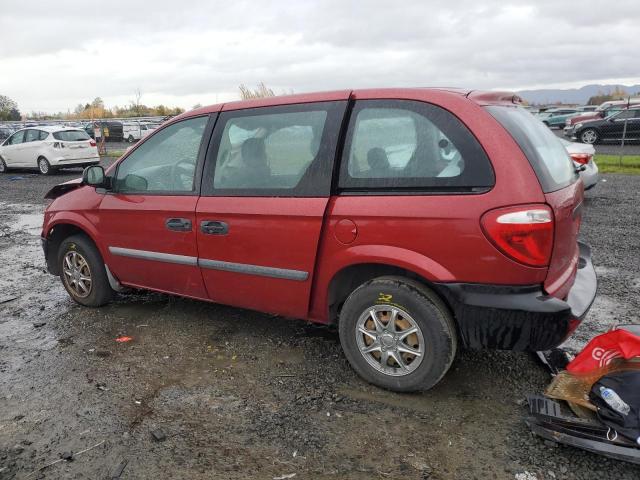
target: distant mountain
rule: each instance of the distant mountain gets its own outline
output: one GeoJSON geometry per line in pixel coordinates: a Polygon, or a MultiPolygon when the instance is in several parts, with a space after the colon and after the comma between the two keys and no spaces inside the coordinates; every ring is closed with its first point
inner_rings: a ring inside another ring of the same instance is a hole
{"type": "Polygon", "coordinates": [[[586,104],[590,97],[603,93],[606,94],[613,92],[616,88],[623,90],[629,95],[638,96],[640,91],[640,85],[633,85],[629,86],[616,84],[607,85],[594,84],[587,85],[578,89],[551,89],[525,90],[517,92],[522,98],[532,104],[553,104],[559,102],[565,104],[586,104]]]}

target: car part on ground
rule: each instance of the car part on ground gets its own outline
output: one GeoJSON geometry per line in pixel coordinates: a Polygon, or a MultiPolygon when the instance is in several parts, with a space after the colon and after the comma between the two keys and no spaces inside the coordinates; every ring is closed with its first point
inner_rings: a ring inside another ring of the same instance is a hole
{"type": "Polygon", "coordinates": [[[636,443],[619,436],[612,435],[611,429],[594,420],[583,419],[567,414],[563,414],[559,403],[544,397],[536,395],[531,395],[527,398],[530,411],[530,415],[525,421],[534,434],[546,440],[578,448],[614,459],[633,463],[640,464],[640,449],[636,443]]]}

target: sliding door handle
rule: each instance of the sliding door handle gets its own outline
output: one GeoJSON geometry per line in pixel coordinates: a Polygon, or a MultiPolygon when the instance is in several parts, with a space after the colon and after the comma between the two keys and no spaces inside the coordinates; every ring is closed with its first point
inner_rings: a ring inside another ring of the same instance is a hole
{"type": "Polygon", "coordinates": [[[226,235],[228,232],[228,224],[221,221],[204,220],[200,222],[200,226],[202,233],[210,235],[226,235]]]}
{"type": "Polygon", "coordinates": [[[183,218],[168,218],[165,223],[167,229],[174,231],[186,232],[192,230],[192,224],[191,220],[183,218]]]}

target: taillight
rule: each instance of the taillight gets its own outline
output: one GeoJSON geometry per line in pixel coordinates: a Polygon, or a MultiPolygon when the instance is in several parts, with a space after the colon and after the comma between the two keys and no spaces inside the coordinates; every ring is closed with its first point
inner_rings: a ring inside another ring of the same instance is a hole
{"type": "Polygon", "coordinates": [[[96,146],[96,142],[94,140],[90,140],[89,144],[90,144],[91,147],[95,147],[96,146]]]}
{"type": "Polygon", "coordinates": [[[547,205],[538,204],[503,208],[490,211],[484,214],[481,220],[481,225],[486,236],[502,253],[516,261],[532,267],[544,267],[549,264],[553,247],[554,229],[553,213],[547,205]]]}
{"type": "Polygon", "coordinates": [[[570,155],[573,161],[579,164],[584,165],[588,164],[592,157],[592,155],[591,154],[583,153],[571,153],[570,155]]]}

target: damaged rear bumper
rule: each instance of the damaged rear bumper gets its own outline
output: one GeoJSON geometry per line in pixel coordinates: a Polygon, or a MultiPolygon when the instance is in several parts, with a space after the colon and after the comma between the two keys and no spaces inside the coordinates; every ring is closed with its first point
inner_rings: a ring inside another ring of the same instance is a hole
{"type": "Polygon", "coordinates": [[[597,288],[597,279],[591,259],[591,251],[589,245],[579,242],[579,261],[575,281],[566,299],[562,300],[546,294],[540,285],[528,286],[510,286],[450,283],[436,284],[436,287],[448,301],[453,310],[463,342],[467,348],[491,348],[513,350],[528,350],[533,351],[548,350],[559,345],[572,333],[586,315],[595,297],[597,288]]]}

